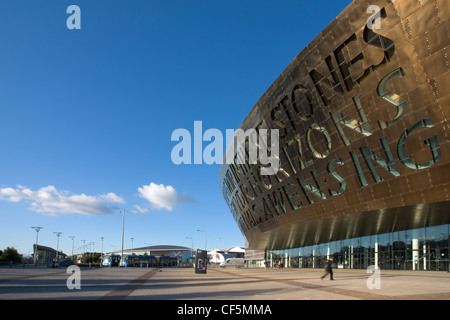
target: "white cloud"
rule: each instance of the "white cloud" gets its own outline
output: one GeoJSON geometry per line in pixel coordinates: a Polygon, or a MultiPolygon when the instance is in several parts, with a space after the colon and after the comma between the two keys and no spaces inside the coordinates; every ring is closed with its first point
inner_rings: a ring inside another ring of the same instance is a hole
{"type": "Polygon", "coordinates": [[[148,208],[143,208],[138,205],[134,205],[134,207],[137,211],[141,213],[145,213],[148,212],[148,208]]]}
{"type": "Polygon", "coordinates": [[[125,202],[122,198],[113,193],[102,194],[98,195],[72,194],[67,191],[59,191],[52,185],[38,189],[40,190],[34,191],[24,186],[19,186],[15,189],[11,188],[0,188],[0,200],[4,200],[12,202],[19,202],[23,201],[31,203],[31,209],[37,212],[55,215],[60,214],[74,214],[97,215],[111,213],[112,209],[117,209],[112,203],[117,203],[124,204],[125,202]]]}
{"type": "Polygon", "coordinates": [[[180,194],[171,186],[165,186],[162,184],[156,184],[152,182],[148,185],[145,185],[139,188],[138,189],[140,196],[148,201],[152,204],[154,208],[160,210],[164,209],[172,212],[174,206],[189,203],[196,202],[185,193],[180,194]]]}

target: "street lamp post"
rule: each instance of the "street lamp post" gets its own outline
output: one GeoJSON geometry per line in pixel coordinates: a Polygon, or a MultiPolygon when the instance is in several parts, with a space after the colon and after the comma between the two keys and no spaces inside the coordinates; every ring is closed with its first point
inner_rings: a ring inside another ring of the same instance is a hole
{"type": "Polygon", "coordinates": [[[36,268],[37,266],[37,251],[38,239],[38,235],[39,231],[44,227],[30,227],[36,231],[36,240],[34,254],[34,262],[36,268]]]}
{"type": "Polygon", "coordinates": [[[122,242],[121,255],[121,259],[119,265],[119,268],[121,263],[124,264],[123,259],[124,242],[124,225],[125,215],[126,209],[121,210],[123,211],[119,211],[119,213],[123,214],[122,229],[122,242]]]}
{"type": "Polygon", "coordinates": [[[101,260],[100,267],[102,267],[103,263],[103,257],[104,259],[103,252],[103,243],[104,237],[101,237],[102,244],[101,255],[101,260]]]}
{"type": "Polygon", "coordinates": [[[52,233],[56,234],[57,238],[57,243],[56,258],[56,262],[58,262],[59,258],[59,238],[62,233],[63,232],[54,232],[52,233]]]}
{"type": "Polygon", "coordinates": [[[196,230],[199,232],[204,232],[205,234],[205,252],[207,249],[207,231],[201,230],[196,230]]]}
{"type": "Polygon", "coordinates": [[[92,246],[92,263],[96,262],[95,261],[95,242],[91,242],[92,246]]]}
{"type": "Polygon", "coordinates": [[[154,244],[153,243],[149,243],[145,242],[144,244],[148,246],[149,252],[148,256],[149,255],[150,257],[151,253],[151,249],[150,246],[154,244]]]}
{"type": "Polygon", "coordinates": [[[194,243],[193,238],[189,237],[185,237],[188,239],[191,239],[191,258],[190,261],[193,257],[193,251],[194,243]]]}
{"type": "Polygon", "coordinates": [[[88,246],[87,249],[88,247],[87,256],[88,257],[87,260],[90,268],[91,266],[91,253],[92,251],[91,246],[92,242],[89,242],[87,246],[88,246]]]}
{"type": "Polygon", "coordinates": [[[68,237],[72,239],[72,261],[74,258],[74,240],[75,236],[70,236],[68,237]]]}
{"type": "Polygon", "coordinates": [[[218,240],[221,240],[221,238],[219,237],[215,239],[216,241],[216,249],[218,249],[218,240]]]}
{"type": "Polygon", "coordinates": [[[85,259],[85,255],[86,249],[85,244],[86,240],[81,240],[82,243],[83,241],[83,249],[82,260],[83,260],[85,261],[81,261],[84,263],[86,262],[85,259]]]}

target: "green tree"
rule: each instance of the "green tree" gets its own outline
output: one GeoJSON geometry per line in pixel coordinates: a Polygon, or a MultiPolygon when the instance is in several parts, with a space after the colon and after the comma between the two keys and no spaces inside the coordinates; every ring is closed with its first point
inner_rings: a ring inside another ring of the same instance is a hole
{"type": "Polygon", "coordinates": [[[2,259],[9,263],[11,261],[14,263],[20,263],[21,261],[21,257],[16,249],[14,248],[7,247],[3,252],[1,259],[2,259]]]}

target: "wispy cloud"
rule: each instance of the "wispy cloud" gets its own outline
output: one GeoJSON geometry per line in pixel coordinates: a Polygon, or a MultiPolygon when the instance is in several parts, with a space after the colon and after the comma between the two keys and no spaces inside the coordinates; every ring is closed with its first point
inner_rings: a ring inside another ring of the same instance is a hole
{"type": "Polygon", "coordinates": [[[186,204],[196,202],[190,197],[186,193],[180,194],[170,185],[166,186],[162,184],[156,184],[152,182],[148,185],[145,185],[139,188],[138,189],[140,196],[150,202],[155,209],[160,210],[166,209],[164,210],[173,211],[174,206],[186,204]]]}
{"type": "Polygon", "coordinates": [[[51,214],[49,215],[68,214],[98,215],[111,213],[116,207],[113,203],[124,204],[125,202],[122,198],[113,193],[102,194],[98,195],[74,194],[67,191],[59,191],[52,185],[34,191],[24,186],[17,186],[17,188],[0,188],[0,200],[12,202],[29,202],[31,205],[30,209],[40,213],[51,214]]]}
{"type": "Polygon", "coordinates": [[[138,205],[134,205],[134,208],[137,209],[133,212],[145,213],[148,212],[148,208],[143,208],[138,205]]]}

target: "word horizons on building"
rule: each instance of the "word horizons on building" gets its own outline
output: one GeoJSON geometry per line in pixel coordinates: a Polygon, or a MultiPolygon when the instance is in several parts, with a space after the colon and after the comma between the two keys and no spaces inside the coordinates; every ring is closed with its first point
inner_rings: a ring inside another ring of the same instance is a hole
{"type": "MultiPolygon", "coordinates": [[[[362,1],[355,1],[309,45],[294,60],[257,103],[241,126],[242,130],[279,128],[280,150],[277,174],[264,176],[257,173],[258,165],[232,163],[222,165],[220,172],[220,186],[226,202],[251,248],[284,248],[331,241],[358,235],[367,235],[396,228],[422,227],[420,218],[397,227],[384,223],[390,212],[409,217],[420,208],[429,210],[428,204],[448,208],[449,195],[447,191],[450,181],[440,178],[438,171],[449,171],[448,100],[440,99],[450,92],[447,58],[448,40],[440,40],[435,26],[423,21],[436,21],[436,15],[448,26],[448,18],[437,14],[438,7],[432,1],[420,8],[422,12],[405,16],[408,8],[417,8],[419,1],[410,0],[402,1],[374,0],[380,9],[381,24],[375,28],[368,28],[366,8],[362,1]],[[436,185],[422,183],[420,189],[410,182],[420,177],[421,171],[430,183],[432,174],[436,185]],[[422,33],[434,41],[425,48],[418,48],[418,39],[422,33]],[[436,66],[423,60],[429,56],[436,66]],[[423,187],[434,190],[423,194],[423,187]],[[362,226],[375,221],[377,226],[362,226]],[[362,218],[361,213],[371,213],[362,218]],[[349,222],[354,231],[348,229],[349,222]]],[[[439,218],[437,209],[433,217],[433,223],[448,223],[448,211],[439,218]]]]}

